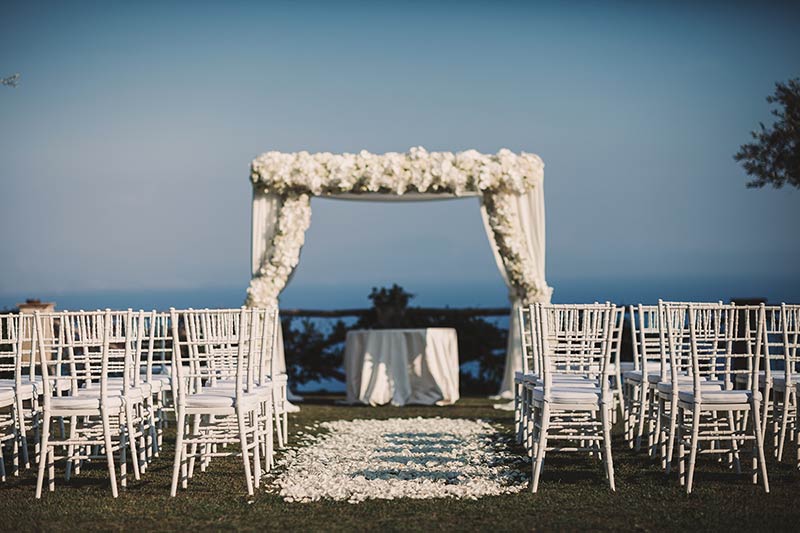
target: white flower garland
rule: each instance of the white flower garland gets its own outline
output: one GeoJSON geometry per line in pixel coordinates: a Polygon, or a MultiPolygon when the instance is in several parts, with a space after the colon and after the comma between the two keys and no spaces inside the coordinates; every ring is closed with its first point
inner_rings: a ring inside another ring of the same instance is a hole
{"type": "Polygon", "coordinates": [[[279,294],[285,286],[291,273],[298,263],[306,231],[310,225],[311,217],[310,197],[304,194],[283,197],[280,205],[276,227],[276,231],[270,247],[267,251],[268,258],[262,265],[257,274],[251,281],[246,302],[247,306],[255,306],[276,305],[279,294]]]}
{"type": "Polygon", "coordinates": [[[357,154],[308,153],[304,151],[295,153],[267,152],[256,158],[251,164],[251,179],[254,184],[273,194],[288,194],[387,193],[402,194],[409,192],[451,193],[458,195],[468,192],[501,191],[521,194],[542,181],[544,164],[537,155],[526,153],[516,154],[504,148],[494,155],[480,153],[474,150],[459,152],[427,152],[423,147],[415,147],[404,153],[389,152],[381,155],[362,151],[357,154]]]}
{"type": "Polygon", "coordinates": [[[533,258],[528,253],[520,231],[514,226],[515,214],[512,205],[513,196],[509,194],[484,194],[483,201],[495,239],[498,250],[503,260],[509,280],[518,298],[525,303],[529,303],[549,300],[550,287],[540,285],[533,262],[533,258]]]}
{"type": "Polygon", "coordinates": [[[516,154],[504,148],[494,155],[481,154],[474,150],[459,152],[429,152],[420,147],[410,149],[408,153],[389,153],[378,155],[363,151],[358,154],[296,153],[267,152],[254,160],[251,167],[251,180],[266,193],[281,197],[274,237],[265,254],[264,263],[252,279],[248,290],[247,305],[274,305],[298,262],[306,230],[310,224],[310,195],[353,193],[380,193],[401,195],[407,192],[463,194],[469,192],[481,192],[499,252],[502,257],[514,293],[522,302],[548,301],[550,289],[537,276],[533,259],[527,252],[523,238],[515,224],[516,216],[511,203],[513,197],[542,184],[544,163],[537,155],[525,153],[516,154]]]}

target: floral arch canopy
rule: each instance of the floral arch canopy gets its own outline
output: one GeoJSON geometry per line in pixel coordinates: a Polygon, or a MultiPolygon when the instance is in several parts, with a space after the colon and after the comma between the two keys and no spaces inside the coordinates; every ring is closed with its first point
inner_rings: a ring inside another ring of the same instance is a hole
{"type": "Polygon", "coordinates": [[[256,158],[251,164],[251,179],[253,186],[252,222],[252,277],[247,293],[247,306],[275,305],[299,261],[301,248],[311,219],[310,198],[314,196],[363,200],[404,200],[411,201],[479,196],[485,229],[500,271],[509,289],[512,311],[506,368],[501,393],[507,395],[512,390],[514,371],[521,368],[519,329],[515,314],[520,304],[549,300],[552,292],[545,279],[545,237],[543,183],[543,162],[537,155],[522,152],[517,154],[505,149],[495,154],[483,154],[473,150],[458,152],[428,152],[422,148],[412,148],[406,153],[373,154],[363,151],[357,154],[267,152],[256,158]]]}

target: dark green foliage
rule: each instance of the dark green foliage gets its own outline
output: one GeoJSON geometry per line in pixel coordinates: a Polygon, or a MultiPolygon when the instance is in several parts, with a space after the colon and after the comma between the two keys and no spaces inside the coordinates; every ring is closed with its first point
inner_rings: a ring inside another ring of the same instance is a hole
{"type": "Polygon", "coordinates": [[[329,332],[324,332],[317,326],[316,321],[307,318],[300,320],[299,328],[294,327],[292,318],[286,318],[282,320],[284,336],[284,344],[290,383],[304,383],[325,378],[331,378],[344,381],[345,377],[341,367],[343,359],[344,342],[347,328],[341,320],[336,321],[329,332]]]}
{"type": "Polygon", "coordinates": [[[405,291],[400,285],[393,284],[391,288],[379,288],[373,287],[368,297],[372,302],[374,307],[394,306],[395,307],[406,308],[410,300],[414,298],[414,295],[405,291]]]}
{"type": "Polygon", "coordinates": [[[329,378],[344,380],[342,367],[346,334],[349,329],[374,329],[390,327],[413,328],[447,327],[457,329],[460,364],[477,362],[477,376],[461,372],[461,393],[495,393],[502,377],[508,331],[481,317],[449,310],[441,313],[406,306],[413,296],[395,283],[391,288],[373,289],[369,297],[373,304],[370,309],[356,315],[357,319],[348,325],[342,320],[333,321],[320,318],[294,320],[288,317],[283,320],[285,350],[291,383],[303,383],[329,378]]]}
{"type": "Polygon", "coordinates": [[[800,78],[794,78],[785,83],[777,82],[774,95],[767,97],[767,102],[779,104],[779,109],[772,109],[771,114],[776,118],[774,123],[769,129],[761,122],[760,130],[751,132],[754,142],[742,145],[734,156],[735,160],[741,163],[747,173],[755,179],[748,183],[748,187],[759,188],[769,184],[776,188],[788,185],[800,188],[800,78]]]}

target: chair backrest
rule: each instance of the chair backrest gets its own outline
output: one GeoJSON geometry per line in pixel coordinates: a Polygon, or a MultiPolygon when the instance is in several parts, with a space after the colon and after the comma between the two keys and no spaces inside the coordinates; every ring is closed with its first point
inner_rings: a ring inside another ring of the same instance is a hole
{"type": "Polygon", "coordinates": [[[34,337],[34,315],[29,313],[21,314],[6,314],[0,315],[0,378],[7,379],[14,379],[16,385],[20,386],[23,380],[32,382],[37,373],[37,361],[34,337]]]}
{"type": "Polygon", "coordinates": [[[186,396],[200,392],[205,387],[212,387],[220,380],[235,380],[237,396],[249,391],[255,386],[257,378],[257,366],[260,356],[252,351],[251,340],[253,313],[245,308],[225,310],[170,310],[173,336],[173,382],[177,391],[176,397],[179,402],[185,401],[186,396]]]}
{"type": "Polygon", "coordinates": [[[522,372],[527,373],[532,372],[537,374],[538,362],[534,360],[534,349],[533,345],[534,339],[532,317],[534,310],[534,305],[528,306],[519,306],[518,319],[520,335],[520,345],[522,356],[522,372]]]}
{"type": "Polygon", "coordinates": [[[171,374],[172,354],[172,337],[170,313],[154,311],[142,312],[141,320],[143,325],[142,354],[144,367],[139,370],[144,373],[146,382],[152,381],[152,374],[171,374]]]}
{"type": "MultiPolygon", "coordinates": [[[[108,316],[110,321],[108,327],[108,342],[109,346],[107,367],[108,377],[123,378],[124,390],[128,390],[139,385],[141,361],[143,329],[144,324],[139,314],[129,309],[124,311],[109,311],[108,316]]],[[[85,317],[80,317],[79,323],[84,327],[85,317]]]]}
{"type": "Polygon", "coordinates": [[[0,379],[16,379],[20,362],[18,355],[19,314],[8,313],[6,314],[0,314],[0,379]]]}
{"type": "Polygon", "coordinates": [[[618,374],[620,371],[621,357],[622,341],[625,317],[625,306],[619,306],[615,308],[613,320],[613,326],[611,348],[611,359],[617,367],[615,369],[618,374]]]}
{"type": "Polygon", "coordinates": [[[765,319],[764,306],[739,306],[732,304],[725,304],[712,307],[689,303],[687,317],[691,350],[690,367],[696,401],[702,401],[702,391],[701,382],[705,379],[721,383],[723,390],[733,390],[739,375],[748,375],[747,388],[755,392],[758,388],[758,377],[764,346],[764,327],[765,319]]]}
{"type": "Polygon", "coordinates": [[[661,364],[661,331],[659,325],[659,310],[658,305],[645,305],[639,304],[629,308],[634,361],[634,370],[642,370],[645,375],[648,369],[661,364]]]}
{"type": "Polygon", "coordinates": [[[793,381],[793,375],[800,373],[800,331],[800,304],[782,304],[781,309],[781,319],[783,323],[783,343],[784,369],[787,388],[793,381]]]}
{"type": "Polygon", "coordinates": [[[615,305],[608,304],[551,305],[539,304],[539,313],[537,323],[541,345],[541,368],[542,380],[546,397],[552,385],[552,373],[576,375],[598,380],[604,394],[608,392],[611,351],[617,316],[615,305]]]}
{"type": "Polygon", "coordinates": [[[255,363],[257,370],[257,384],[264,384],[271,380],[278,369],[273,365],[277,344],[277,333],[280,326],[278,309],[274,307],[268,308],[255,308],[251,310],[251,328],[250,339],[251,349],[258,359],[255,363]]]}
{"type": "Polygon", "coordinates": [[[86,311],[47,313],[36,312],[34,321],[35,327],[34,335],[38,352],[43,382],[43,393],[45,408],[49,407],[51,396],[68,392],[75,395],[80,389],[95,388],[99,390],[102,405],[108,395],[108,379],[114,368],[125,374],[124,357],[121,363],[115,362],[109,365],[109,354],[112,325],[114,319],[110,310],[105,311],[86,311]]]}
{"type": "MultiPolygon", "coordinates": [[[[689,375],[691,371],[691,364],[692,352],[689,325],[689,305],[697,309],[719,309],[724,305],[721,301],[713,303],[703,302],[683,302],[659,300],[659,334],[661,358],[660,371],[662,381],[670,380],[674,381],[679,375],[689,375]]],[[[711,350],[719,335],[711,329],[698,330],[696,341],[700,351],[711,350]]],[[[677,394],[677,388],[673,388],[673,393],[677,394]]]]}
{"type": "Polygon", "coordinates": [[[782,306],[778,305],[764,305],[764,344],[762,369],[765,373],[766,379],[771,384],[774,375],[783,375],[785,367],[784,346],[784,323],[783,319],[782,306]]]}

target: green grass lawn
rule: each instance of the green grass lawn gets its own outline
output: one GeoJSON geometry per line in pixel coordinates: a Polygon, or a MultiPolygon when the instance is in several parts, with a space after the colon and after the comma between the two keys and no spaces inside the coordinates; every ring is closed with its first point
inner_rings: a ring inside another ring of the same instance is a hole
{"type": "MultiPolygon", "coordinates": [[[[450,499],[373,501],[356,504],[337,502],[288,503],[262,489],[254,498],[247,498],[239,459],[215,459],[207,472],[197,474],[175,499],[169,497],[173,448],[171,431],[161,458],[154,462],[140,482],[132,482],[116,501],[111,496],[104,464],[95,464],[67,484],[59,477],[54,494],[46,492],[41,501],[34,500],[35,474],[30,470],[0,486],[0,530],[207,530],[212,529],[313,531],[324,530],[447,530],[574,530],[578,529],[695,530],[797,530],[800,525],[800,473],[791,466],[769,460],[770,495],[744,477],[729,473],[711,458],[700,458],[694,494],[687,496],[675,477],[665,478],[656,463],[625,448],[618,434],[614,448],[617,493],[608,490],[600,463],[583,454],[549,454],[538,495],[525,491],[518,494],[483,498],[476,501],[450,499]]],[[[510,433],[513,414],[493,409],[489,399],[467,398],[450,407],[346,407],[334,405],[335,396],[310,396],[300,412],[290,418],[290,432],[310,431],[305,427],[318,421],[361,418],[426,417],[479,418],[501,423],[510,433]]]]}

